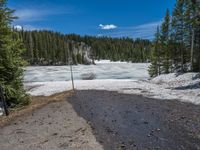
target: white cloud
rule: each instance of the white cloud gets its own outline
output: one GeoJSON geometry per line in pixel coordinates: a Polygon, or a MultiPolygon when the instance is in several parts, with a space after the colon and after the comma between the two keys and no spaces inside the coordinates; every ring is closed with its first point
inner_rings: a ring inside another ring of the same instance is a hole
{"type": "Polygon", "coordinates": [[[19,9],[21,10],[17,10],[15,13],[15,17],[16,16],[18,17],[20,21],[30,21],[39,20],[43,17],[47,15],[47,12],[39,10],[33,9],[19,9]]]}
{"type": "Polygon", "coordinates": [[[103,30],[107,30],[116,29],[118,27],[116,25],[112,24],[104,25],[100,24],[99,27],[103,30]]]}
{"type": "Polygon", "coordinates": [[[22,29],[27,31],[40,30],[51,30],[51,29],[47,27],[43,27],[35,26],[29,24],[25,24],[23,25],[13,25],[15,29],[19,30],[18,31],[22,30],[22,29]]]}
{"type": "Polygon", "coordinates": [[[31,22],[38,21],[46,19],[48,19],[47,17],[55,15],[63,14],[67,14],[71,13],[71,10],[69,10],[65,8],[50,8],[40,7],[42,8],[38,7],[32,7],[28,8],[20,8],[16,9],[16,11],[14,15],[18,17],[19,18],[15,21],[22,23],[23,22],[31,22]]]}
{"type": "Polygon", "coordinates": [[[163,21],[155,21],[157,22],[152,22],[140,25],[133,27],[133,29],[141,30],[145,29],[143,30],[147,30],[156,29],[158,25],[159,26],[160,26],[162,22],[163,21]]]}
{"type": "Polygon", "coordinates": [[[18,25],[15,25],[14,28],[15,29],[19,31],[22,30],[22,26],[18,25]]]}

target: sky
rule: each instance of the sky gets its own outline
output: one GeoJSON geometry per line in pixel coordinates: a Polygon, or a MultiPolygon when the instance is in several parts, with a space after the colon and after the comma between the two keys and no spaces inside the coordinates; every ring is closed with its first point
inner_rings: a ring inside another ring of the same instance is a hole
{"type": "Polygon", "coordinates": [[[155,32],[157,26],[160,25],[165,15],[166,9],[170,9],[171,12],[177,0],[8,0],[8,6],[11,8],[16,10],[14,15],[20,17],[12,23],[15,26],[21,26],[27,30],[42,30],[42,29],[55,31],[60,32],[65,34],[74,33],[82,35],[102,36],[121,37],[140,38],[149,39],[153,39],[155,32]]]}

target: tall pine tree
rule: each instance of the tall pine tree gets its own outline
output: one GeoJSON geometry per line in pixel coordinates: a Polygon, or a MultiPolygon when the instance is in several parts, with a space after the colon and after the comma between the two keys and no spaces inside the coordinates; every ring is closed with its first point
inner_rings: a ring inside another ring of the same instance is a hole
{"type": "Polygon", "coordinates": [[[172,21],[172,27],[173,29],[172,34],[173,40],[176,44],[175,53],[175,69],[178,71],[185,72],[187,70],[186,65],[186,56],[185,41],[186,43],[185,36],[186,34],[185,29],[186,31],[184,12],[185,14],[185,0],[177,0],[177,2],[173,12],[172,21]]]}
{"type": "Polygon", "coordinates": [[[166,12],[166,16],[165,16],[163,24],[162,22],[161,31],[161,53],[160,53],[162,61],[161,64],[161,72],[164,73],[169,73],[170,67],[171,67],[170,64],[171,64],[170,61],[170,51],[169,47],[170,33],[170,13],[168,9],[166,12]]]}
{"type": "Polygon", "coordinates": [[[14,11],[9,9],[6,4],[8,2],[5,0],[0,0],[0,85],[4,87],[5,89],[5,94],[7,103],[11,106],[22,104],[27,104],[28,100],[24,90],[23,91],[22,76],[23,71],[22,68],[24,62],[21,58],[21,55],[23,51],[23,47],[22,43],[19,39],[19,35],[14,32],[10,25],[11,25],[12,20],[14,19],[13,14],[14,11]]]}
{"type": "Polygon", "coordinates": [[[157,31],[155,35],[154,46],[152,52],[151,60],[151,64],[149,69],[149,73],[151,77],[153,77],[157,76],[161,74],[160,67],[160,56],[161,40],[160,29],[161,28],[157,27],[157,31]]]}
{"type": "MultiPolygon", "coordinates": [[[[200,0],[177,0],[175,7],[173,11],[172,19],[170,19],[169,11],[168,10],[161,28],[161,50],[160,54],[161,62],[161,73],[180,72],[184,73],[189,71],[196,72],[200,72],[200,0]],[[170,24],[170,20],[172,20],[171,22],[170,24]]],[[[156,76],[157,72],[157,59],[158,57],[155,48],[152,54],[152,63],[149,72],[151,76],[156,76]]],[[[158,45],[155,41],[155,47],[158,45]]],[[[158,39],[156,34],[155,40],[158,39]]]]}

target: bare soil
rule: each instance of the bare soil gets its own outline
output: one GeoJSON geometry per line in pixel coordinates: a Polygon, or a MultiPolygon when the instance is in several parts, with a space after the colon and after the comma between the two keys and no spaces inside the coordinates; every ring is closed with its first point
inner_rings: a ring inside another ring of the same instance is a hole
{"type": "Polygon", "coordinates": [[[2,127],[9,124],[10,122],[18,117],[28,115],[34,111],[39,109],[50,103],[54,102],[58,102],[63,101],[68,97],[72,95],[74,93],[71,91],[67,92],[58,93],[50,96],[38,96],[30,97],[31,101],[31,103],[29,105],[22,107],[10,109],[9,116],[0,116],[0,127],[2,127]]]}
{"type": "Polygon", "coordinates": [[[70,104],[68,103],[67,98],[73,93],[64,92],[53,96],[45,97],[33,97],[33,101],[32,104],[21,110],[17,110],[11,113],[10,119],[1,118],[0,140],[0,149],[3,150],[64,150],[68,149],[71,150],[102,150],[102,146],[98,143],[92,133],[92,129],[84,119],[78,116],[70,104]]]}

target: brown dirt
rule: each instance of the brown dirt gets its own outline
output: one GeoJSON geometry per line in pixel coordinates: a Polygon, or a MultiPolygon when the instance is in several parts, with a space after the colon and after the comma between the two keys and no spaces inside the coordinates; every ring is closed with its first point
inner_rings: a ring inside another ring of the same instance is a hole
{"type": "Polygon", "coordinates": [[[66,92],[58,94],[48,97],[33,97],[32,104],[21,110],[12,112],[9,119],[2,118],[6,121],[3,121],[4,126],[0,130],[0,144],[1,150],[64,150],[68,149],[71,150],[103,150],[102,146],[97,142],[93,134],[90,126],[83,118],[79,117],[67,100],[72,93],[66,92]],[[7,124],[5,127],[5,122],[7,124]]]}
{"type": "Polygon", "coordinates": [[[10,115],[8,116],[0,116],[0,127],[2,127],[9,124],[12,121],[18,117],[26,115],[28,115],[32,112],[43,107],[48,104],[53,102],[57,102],[65,100],[65,99],[73,94],[73,91],[67,91],[69,92],[64,92],[56,94],[49,96],[39,96],[31,97],[31,103],[28,105],[23,107],[12,109],[10,111],[10,115]]]}

